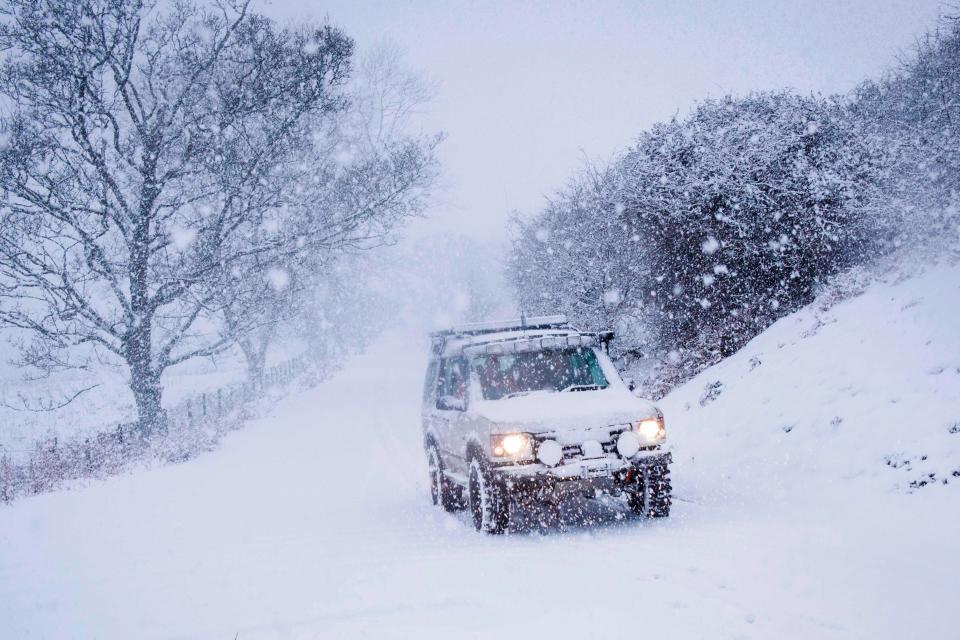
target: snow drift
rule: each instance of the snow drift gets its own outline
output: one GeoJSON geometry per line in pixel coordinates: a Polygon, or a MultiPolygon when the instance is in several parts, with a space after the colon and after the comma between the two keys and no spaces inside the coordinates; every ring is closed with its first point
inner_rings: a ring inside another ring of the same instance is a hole
{"type": "Polygon", "coordinates": [[[960,267],[932,266],[910,278],[895,270],[861,292],[856,270],[803,310],[780,320],[733,356],[705,371],[669,395],[662,404],[678,443],[675,455],[686,463],[680,475],[704,491],[712,491],[722,476],[724,491],[763,492],[776,489],[831,492],[847,490],[863,496],[894,490],[912,490],[933,485],[956,496],[960,486],[943,486],[960,482],[960,267]]]}

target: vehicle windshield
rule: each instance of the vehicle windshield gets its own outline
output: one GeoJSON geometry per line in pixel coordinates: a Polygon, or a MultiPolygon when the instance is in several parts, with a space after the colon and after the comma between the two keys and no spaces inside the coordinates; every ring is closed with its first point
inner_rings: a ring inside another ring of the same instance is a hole
{"type": "Polygon", "coordinates": [[[589,348],[497,355],[491,354],[474,357],[471,364],[480,383],[484,399],[493,400],[539,391],[561,392],[602,389],[609,386],[595,352],[589,348]]]}

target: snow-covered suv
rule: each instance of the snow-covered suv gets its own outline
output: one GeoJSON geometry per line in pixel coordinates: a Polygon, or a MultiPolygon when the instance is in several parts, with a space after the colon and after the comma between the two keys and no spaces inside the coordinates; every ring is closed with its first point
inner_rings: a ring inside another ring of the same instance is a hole
{"type": "Polygon", "coordinates": [[[508,527],[512,510],[523,503],[558,503],[565,495],[576,494],[592,497],[602,493],[625,497],[632,510],[651,517],[668,517],[671,503],[669,472],[671,454],[660,447],[666,438],[663,415],[651,402],[635,397],[605,352],[613,333],[589,333],[573,330],[563,316],[551,316],[501,323],[476,323],[433,333],[431,351],[423,395],[423,428],[433,502],[452,512],[469,506],[476,529],[499,534],[508,527]]]}

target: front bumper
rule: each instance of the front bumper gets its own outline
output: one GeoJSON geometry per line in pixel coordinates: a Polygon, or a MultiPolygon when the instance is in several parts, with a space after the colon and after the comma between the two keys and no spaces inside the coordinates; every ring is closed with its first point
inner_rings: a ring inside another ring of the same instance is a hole
{"type": "Polygon", "coordinates": [[[625,459],[615,455],[593,458],[567,460],[555,467],[548,467],[539,463],[501,466],[491,469],[495,477],[514,488],[536,490],[543,488],[560,488],[573,490],[586,489],[618,489],[631,481],[637,473],[642,473],[645,468],[669,465],[672,461],[672,454],[668,451],[651,450],[640,452],[630,459],[625,459]]]}

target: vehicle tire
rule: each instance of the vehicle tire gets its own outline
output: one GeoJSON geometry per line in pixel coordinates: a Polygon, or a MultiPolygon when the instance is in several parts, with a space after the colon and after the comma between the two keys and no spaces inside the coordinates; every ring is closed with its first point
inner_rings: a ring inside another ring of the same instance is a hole
{"type": "Polygon", "coordinates": [[[468,487],[469,505],[474,526],[476,530],[492,534],[503,534],[509,526],[510,508],[509,494],[506,487],[496,482],[486,468],[486,466],[475,456],[470,462],[468,487]]]}
{"type": "Polygon", "coordinates": [[[444,476],[442,459],[436,446],[430,446],[427,451],[431,498],[434,505],[440,505],[446,512],[454,512],[463,508],[462,499],[462,490],[444,476]]]}
{"type": "Polygon", "coordinates": [[[668,464],[649,467],[646,473],[646,487],[643,473],[638,473],[633,490],[629,493],[629,505],[634,512],[647,517],[656,518],[669,517],[672,500],[672,488],[668,464]],[[649,491],[646,496],[644,494],[649,491]]]}

